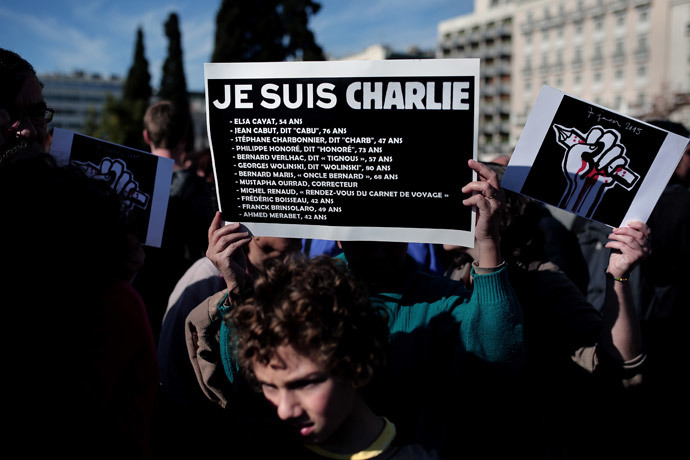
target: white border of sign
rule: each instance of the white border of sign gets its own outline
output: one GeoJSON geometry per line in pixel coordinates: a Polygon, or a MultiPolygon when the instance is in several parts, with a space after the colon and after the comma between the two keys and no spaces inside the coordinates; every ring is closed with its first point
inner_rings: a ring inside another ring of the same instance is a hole
{"type": "MultiPolygon", "coordinates": [[[[621,118],[632,119],[609,108],[586,101],[551,87],[543,85],[521,134],[501,182],[502,187],[519,193],[526,180],[530,169],[534,162],[543,142],[545,137],[550,134],[551,123],[565,95],[584,102],[589,105],[604,109],[610,112],[618,114],[621,118]]],[[[621,227],[634,220],[646,222],[660,196],[672,175],[688,143],[689,139],[666,131],[662,129],[639,120],[635,121],[646,125],[655,130],[663,131],[668,133],[646,176],[625,215],[618,226],[621,227]]]]}
{"type": "MultiPolygon", "coordinates": [[[[464,76],[474,77],[473,125],[473,159],[477,160],[477,145],[479,90],[479,59],[426,59],[422,60],[348,61],[234,63],[204,63],[207,125],[209,139],[211,139],[208,93],[208,79],[214,79],[315,78],[340,77],[427,77],[464,76]]],[[[474,232],[476,220],[476,213],[472,212],[471,231],[425,228],[374,227],[357,227],[287,224],[243,222],[252,234],[262,236],[323,239],[328,240],[367,241],[388,241],[451,244],[474,248],[474,232]]],[[[215,158],[212,142],[210,145],[212,158],[215,158]]],[[[216,175],[216,167],[214,159],[213,166],[216,175]]],[[[472,177],[476,181],[476,172],[472,177]]],[[[220,207],[220,195],[218,201],[220,207]]]]}
{"type": "MultiPolygon", "coordinates": [[[[161,246],[169,197],[174,161],[167,158],[157,157],[156,175],[146,240],[142,244],[155,247],[161,246]]],[[[67,166],[70,162],[71,152],[74,135],[90,137],[59,128],[55,128],[51,145],[50,153],[55,159],[58,166],[67,166]]],[[[152,155],[151,153],[134,149],[98,139],[92,138],[100,142],[118,146],[131,151],[139,152],[143,155],[152,155]]]]}

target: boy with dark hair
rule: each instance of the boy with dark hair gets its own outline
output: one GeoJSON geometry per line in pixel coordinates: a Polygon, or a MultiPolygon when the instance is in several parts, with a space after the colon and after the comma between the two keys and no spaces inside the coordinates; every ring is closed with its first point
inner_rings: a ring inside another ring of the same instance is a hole
{"type": "Polygon", "coordinates": [[[257,384],[266,398],[276,409],[278,417],[289,426],[291,431],[303,444],[294,448],[302,454],[299,458],[374,458],[378,459],[433,458],[416,445],[400,446],[395,443],[396,427],[388,420],[374,414],[359,391],[370,382],[376,371],[386,362],[388,351],[388,332],[386,311],[371,306],[366,288],[351,275],[343,263],[325,256],[310,260],[298,253],[284,261],[276,258],[268,262],[265,273],[256,280],[252,296],[232,309],[228,318],[234,330],[233,344],[241,367],[248,375],[249,380],[257,384]]]}
{"type": "MultiPolygon", "coordinates": [[[[493,439],[495,431],[487,430],[473,419],[475,413],[467,410],[467,394],[472,394],[471,402],[478,404],[505,395],[505,399],[512,395],[505,375],[513,373],[523,363],[522,328],[522,313],[506,274],[506,267],[500,255],[498,225],[504,196],[495,172],[478,162],[469,159],[468,166],[477,173],[477,179],[465,185],[461,192],[471,195],[462,204],[477,207],[475,238],[480,260],[473,265],[475,285],[471,292],[460,283],[423,272],[406,253],[406,243],[349,242],[342,245],[348,269],[368,286],[372,304],[386,308],[389,316],[391,360],[371,390],[377,396],[368,400],[376,411],[389,417],[398,426],[398,436],[406,443],[417,443],[452,459],[469,446],[482,450],[486,444],[473,438],[475,433],[493,439]],[[448,430],[448,420],[459,420],[469,429],[464,434],[474,439],[473,443],[457,443],[455,433],[448,430]],[[486,380],[500,383],[501,389],[486,391],[486,380]],[[459,409],[470,416],[458,418],[459,409]]],[[[249,232],[242,230],[238,222],[221,226],[219,218],[209,229],[208,257],[223,275],[228,288],[208,298],[191,312],[186,321],[187,349],[200,386],[209,399],[237,414],[236,402],[246,400],[234,375],[236,364],[227,349],[232,335],[219,326],[219,311],[233,309],[243,292],[253,287],[253,281],[233,259],[236,249],[251,238],[249,232]]]]}

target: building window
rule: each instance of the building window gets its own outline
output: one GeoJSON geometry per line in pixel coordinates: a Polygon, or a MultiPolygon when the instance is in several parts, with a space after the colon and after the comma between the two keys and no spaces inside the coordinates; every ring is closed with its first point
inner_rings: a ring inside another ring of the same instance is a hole
{"type": "Polygon", "coordinates": [[[601,31],[603,28],[603,19],[601,18],[597,18],[594,22],[594,26],[596,31],[601,31]]]}
{"type": "Polygon", "coordinates": [[[645,77],[647,72],[646,66],[639,66],[637,69],[637,76],[640,77],[645,77]]]}
{"type": "Polygon", "coordinates": [[[648,22],[649,18],[649,14],[648,9],[644,8],[639,9],[638,18],[638,22],[642,24],[644,24],[648,22]]]}
{"type": "Polygon", "coordinates": [[[617,56],[620,56],[624,54],[624,44],[623,40],[618,40],[616,43],[615,50],[614,54],[617,56]]]}
{"type": "Polygon", "coordinates": [[[577,36],[581,36],[583,31],[583,23],[580,21],[574,24],[575,29],[575,33],[577,36]]]}
{"type": "Polygon", "coordinates": [[[576,86],[580,86],[581,84],[582,78],[580,73],[574,75],[574,85],[576,86]]]}
{"type": "Polygon", "coordinates": [[[594,53],[593,55],[595,59],[601,59],[603,56],[602,49],[602,45],[600,44],[596,44],[594,47],[594,53]]]}
{"type": "Polygon", "coordinates": [[[594,74],[594,78],[593,78],[595,83],[600,83],[602,78],[602,76],[601,72],[595,72],[594,74]]]}
{"type": "Polygon", "coordinates": [[[616,110],[620,110],[622,105],[622,102],[623,100],[621,95],[617,95],[614,100],[614,107],[616,110]]]}
{"type": "Polygon", "coordinates": [[[625,26],[625,18],[626,20],[625,12],[622,12],[616,15],[616,23],[617,27],[621,28],[625,26]]]}
{"type": "Polygon", "coordinates": [[[623,79],[623,69],[619,69],[621,68],[615,70],[615,78],[617,82],[621,82],[623,79]]]}

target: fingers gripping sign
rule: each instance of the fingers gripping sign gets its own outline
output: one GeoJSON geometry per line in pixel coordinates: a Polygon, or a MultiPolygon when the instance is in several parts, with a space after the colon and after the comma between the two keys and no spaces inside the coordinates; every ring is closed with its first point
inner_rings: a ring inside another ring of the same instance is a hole
{"type": "Polygon", "coordinates": [[[248,231],[242,231],[241,223],[230,223],[223,225],[222,215],[217,211],[208,231],[209,244],[206,252],[207,256],[221,273],[230,292],[239,292],[245,285],[249,277],[247,269],[246,245],[252,240],[248,231]]]}
{"type": "Polygon", "coordinates": [[[650,240],[651,232],[647,225],[638,221],[633,221],[628,223],[628,227],[615,228],[609,236],[609,241],[604,247],[612,249],[607,270],[613,277],[623,279],[627,278],[630,273],[637,264],[646,258],[651,254],[650,240]]]}
{"type": "Polygon", "coordinates": [[[467,165],[477,173],[477,180],[470,182],[462,188],[462,192],[467,194],[472,193],[471,197],[462,201],[465,206],[474,206],[477,212],[475,231],[475,239],[479,252],[479,266],[490,267],[498,266],[501,262],[499,246],[499,231],[501,215],[505,200],[505,195],[501,187],[496,173],[486,166],[474,160],[469,160],[467,165]]]}
{"type": "Polygon", "coordinates": [[[586,136],[574,128],[568,128],[554,123],[553,128],[556,134],[557,143],[566,149],[562,164],[563,169],[568,185],[561,199],[559,206],[567,210],[582,214],[588,217],[592,216],[606,191],[617,184],[628,190],[635,186],[640,176],[628,168],[629,162],[624,145],[620,143],[620,135],[616,130],[605,129],[600,126],[591,127],[586,136]]]}

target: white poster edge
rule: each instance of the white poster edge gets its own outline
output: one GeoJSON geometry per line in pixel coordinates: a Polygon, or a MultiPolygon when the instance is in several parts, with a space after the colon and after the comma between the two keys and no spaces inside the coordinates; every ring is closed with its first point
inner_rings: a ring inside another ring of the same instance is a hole
{"type": "Polygon", "coordinates": [[[204,67],[205,102],[206,121],[207,137],[209,146],[209,150],[211,154],[212,170],[213,170],[215,187],[216,199],[217,206],[219,211],[222,211],[220,192],[220,188],[218,185],[218,178],[219,176],[216,167],[215,157],[216,157],[215,153],[213,149],[213,144],[211,134],[210,110],[209,109],[210,105],[208,83],[209,80],[208,75],[209,64],[205,62],[204,67]]]}
{"type": "Polygon", "coordinates": [[[474,232],[459,230],[419,228],[387,227],[364,227],[309,225],[247,222],[241,222],[252,234],[267,237],[308,238],[341,241],[375,241],[444,244],[450,244],[468,247],[474,247],[474,232]]]}
{"type": "MultiPolygon", "coordinates": [[[[156,172],[151,209],[146,239],[142,244],[159,248],[161,244],[167,211],[174,160],[168,158],[156,157],[157,161],[156,172]],[[169,180],[164,180],[161,174],[165,174],[169,180]]],[[[101,142],[135,151],[147,155],[153,155],[152,153],[108,141],[61,128],[55,127],[53,131],[53,139],[49,153],[55,159],[57,166],[62,167],[69,165],[73,140],[75,135],[86,137],[101,142]]]]}
{"type": "Polygon", "coordinates": [[[503,188],[519,193],[522,188],[547,133],[551,122],[562,101],[565,94],[544,84],[531,111],[532,112],[540,108],[539,117],[534,118],[529,116],[517,143],[506,169],[501,182],[503,188]]]}
{"type": "Polygon", "coordinates": [[[458,76],[479,74],[479,58],[473,58],[454,59],[411,59],[389,60],[362,60],[271,62],[233,63],[204,63],[205,81],[212,80],[237,79],[271,79],[307,77],[312,78],[363,77],[409,77],[458,76]],[[410,65],[419,65],[419,71],[410,72],[410,65]],[[280,65],[280,75],[276,75],[276,68],[280,65]]]}
{"type": "MultiPolygon", "coordinates": [[[[668,134],[658,152],[663,151],[674,143],[687,146],[690,140],[644,121],[616,111],[609,108],[583,99],[547,85],[543,84],[514,150],[501,182],[501,187],[520,194],[525,181],[548,130],[550,123],[555,115],[564,96],[568,96],[579,101],[605,110],[627,119],[630,119],[668,134]],[[540,107],[542,111],[540,118],[531,118],[531,112],[540,107]],[[548,117],[548,124],[544,119],[548,117]],[[547,128],[542,130],[541,125],[547,128]]],[[[675,162],[673,167],[667,166],[668,157],[663,155],[657,155],[649,169],[647,174],[618,227],[625,226],[632,220],[647,221],[654,207],[649,205],[648,197],[653,194],[656,203],[672,175],[675,167],[683,154],[684,148],[680,148],[675,156],[675,162]],[[658,170],[668,167],[667,174],[661,175],[658,170]],[[658,180],[665,177],[665,181],[658,180]]],[[[611,225],[564,209],[557,208],[569,213],[613,228],[611,225]]],[[[529,197],[537,201],[542,201],[529,197]]]]}
{"type": "Polygon", "coordinates": [[[67,166],[69,164],[69,160],[71,156],[71,149],[75,132],[56,127],[53,130],[53,136],[49,153],[55,160],[57,165],[61,167],[67,166]]]}
{"type": "MultiPolygon", "coordinates": [[[[663,155],[657,154],[648,172],[630,206],[627,213],[621,221],[618,227],[627,226],[628,222],[635,220],[646,223],[650,215],[673,174],[690,140],[690,139],[667,131],[667,135],[658,152],[667,151],[673,155],[663,155]],[[649,197],[654,197],[654,203],[650,203],[649,197]],[[661,173],[665,168],[666,174],[661,173]]],[[[654,127],[663,131],[662,128],[654,127]]]]}
{"type": "MultiPolygon", "coordinates": [[[[208,82],[212,80],[300,78],[375,77],[393,77],[472,76],[474,80],[474,137],[472,157],[476,162],[478,158],[478,127],[480,80],[480,58],[463,58],[461,59],[421,59],[342,61],[227,63],[204,63],[204,76],[207,136],[211,140],[210,106],[208,82]],[[421,72],[412,72],[409,68],[411,63],[424,65],[421,72]],[[282,66],[280,76],[275,75],[275,64],[282,66]],[[342,68],[349,68],[345,73],[342,68]]],[[[473,248],[477,209],[473,209],[471,216],[470,230],[432,229],[385,227],[354,227],[242,222],[252,233],[261,236],[311,238],[332,240],[413,242],[437,244],[452,244],[473,248]],[[354,239],[349,235],[353,232],[366,236],[354,239]],[[381,235],[389,233],[396,237],[383,239],[381,235]],[[346,235],[342,238],[329,237],[325,235],[346,235]],[[430,235],[420,238],[415,235],[418,230],[418,235],[430,235]]],[[[217,180],[218,176],[212,142],[209,143],[215,180],[218,211],[223,211],[217,180]]],[[[477,173],[472,171],[473,182],[477,180],[477,173]]]]}
{"type": "Polygon", "coordinates": [[[159,248],[161,247],[167,213],[174,162],[172,159],[158,157],[152,203],[146,240],[146,245],[159,248]]]}

